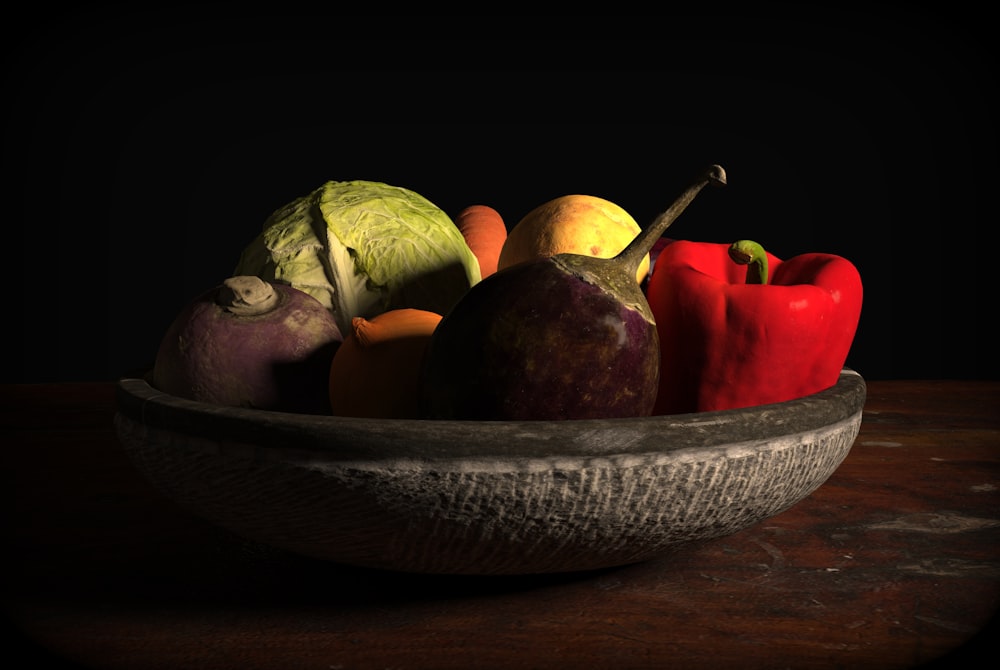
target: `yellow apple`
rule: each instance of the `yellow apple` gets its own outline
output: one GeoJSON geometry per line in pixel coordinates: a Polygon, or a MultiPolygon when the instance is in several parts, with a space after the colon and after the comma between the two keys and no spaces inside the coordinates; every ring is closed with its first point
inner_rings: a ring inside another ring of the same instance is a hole
{"type": "MultiPolygon", "coordinates": [[[[572,253],[610,259],[623,250],[640,232],[640,226],[627,211],[613,202],[597,196],[574,194],[555,198],[535,208],[522,218],[510,231],[501,250],[497,266],[498,270],[529,260],[564,253],[572,253]]],[[[648,253],[636,272],[637,282],[642,283],[648,272],[650,262],[648,253]]]]}

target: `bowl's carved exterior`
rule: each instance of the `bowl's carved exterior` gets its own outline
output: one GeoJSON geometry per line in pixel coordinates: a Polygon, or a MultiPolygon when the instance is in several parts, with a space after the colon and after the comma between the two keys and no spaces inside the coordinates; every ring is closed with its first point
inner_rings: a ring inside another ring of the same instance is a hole
{"type": "Polygon", "coordinates": [[[203,517],[249,539],[306,555],[360,566],[427,573],[518,574],[588,570],[643,561],[690,543],[732,534],[788,509],[824,483],[847,455],[859,431],[866,389],[861,375],[846,369],[835,388],[791,402],[723,412],[600,421],[542,422],[381,421],[298,415],[211,406],[162,394],[140,379],[122,379],[119,385],[117,435],[138,468],[169,497],[203,517]]]}

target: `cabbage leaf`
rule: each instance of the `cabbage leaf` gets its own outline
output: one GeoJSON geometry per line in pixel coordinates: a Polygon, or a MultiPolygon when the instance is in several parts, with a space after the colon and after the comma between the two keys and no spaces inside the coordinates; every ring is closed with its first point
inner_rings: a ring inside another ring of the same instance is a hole
{"type": "Polygon", "coordinates": [[[333,313],[342,332],[349,333],[354,316],[370,318],[390,309],[411,308],[431,311],[443,315],[481,278],[478,262],[455,224],[446,213],[422,195],[405,188],[369,181],[329,181],[305,196],[300,197],[275,211],[265,222],[262,231],[244,250],[233,274],[258,276],[262,279],[287,283],[315,297],[333,313]]]}

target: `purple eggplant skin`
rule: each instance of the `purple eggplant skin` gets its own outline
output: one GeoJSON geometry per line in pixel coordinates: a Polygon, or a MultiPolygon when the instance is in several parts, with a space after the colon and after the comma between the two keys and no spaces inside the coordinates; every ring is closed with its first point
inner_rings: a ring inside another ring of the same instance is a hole
{"type": "Polygon", "coordinates": [[[263,314],[241,315],[228,308],[222,298],[226,288],[221,285],[204,292],[181,310],[164,335],[157,353],[151,379],[152,385],[163,392],[198,401],[220,405],[310,414],[329,414],[329,375],[330,363],[343,338],[331,312],[313,297],[289,285],[269,282],[276,293],[277,304],[263,314]]]}
{"type": "Polygon", "coordinates": [[[504,268],[474,285],[440,321],[429,342],[422,362],[418,407],[422,417],[430,419],[513,420],[552,420],[633,418],[652,415],[659,384],[660,346],[655,319],[635,275],[641,263],[667,229],[706,185],[724,186],[727,176],[720,165],[711,165],[683,190],[671,205],[612,259],[565,253],[504,268]]]}
{"type": "MultiPolygon", "coordinates": [[[[615,282],[586,280],[560,261],[576,255],[564,254],[508,267],[474,285],[441,321],[433,334],[423,360],[419,400],[421,415],[427,419],[526,420],[598,419],[649,416],[653,410],[659,379],[659,339],[651,314],[632,273],[622,272],[615,282]]],[[[590,259],[575,257],[583,264],[590,259]]]]}

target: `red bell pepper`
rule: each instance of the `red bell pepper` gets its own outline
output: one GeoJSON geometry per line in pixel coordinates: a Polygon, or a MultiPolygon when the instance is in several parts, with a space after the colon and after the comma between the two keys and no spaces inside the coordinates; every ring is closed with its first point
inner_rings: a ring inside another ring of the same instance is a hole
{"type": "Polygon", "coordinates": [[[791,400],[829,388],[837,382],[853,342],[861,312],[863,291],[859,272],[852,263],[838,255],[811,252],[782,261],[752,242],[742,241],[731,245],[677,240],[661,250],[647,286],[647,298],[656,320],[661,343],[661,375],[655,415],[730,409],[791,400]]]}

